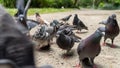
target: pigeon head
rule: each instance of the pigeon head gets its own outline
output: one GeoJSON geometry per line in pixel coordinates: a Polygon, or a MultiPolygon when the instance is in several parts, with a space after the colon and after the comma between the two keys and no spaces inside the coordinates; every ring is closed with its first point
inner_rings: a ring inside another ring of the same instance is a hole
{"type": "Polygon", "coordinates": [[[36,17],[39,16],[40,17],[39,13],[35,13],[36,17]]]}
{"type": "Polygon", "coordinates": [[[116,14],[112,14],[110,17],[110,18],[115,19],[116,19],[116,14]]]}
{"type": "Polygon", "coordinates": [[[75,13],[75,17],[78,17],[77,13],[76,15],[75,13]]]}
{"type": "Polygon", "coordinates": [[[18,18],[19,21],[22,22],[25,20],[25,19],[24,15],[19,15],[18,18]]]}
{"type": "Polygon", "coordinates": [[[108,19],[103,21],[99,22],[99,24],[104,24],[105,25],[116,20],[116,14],[113,14],[109,16],[108,19]]]}

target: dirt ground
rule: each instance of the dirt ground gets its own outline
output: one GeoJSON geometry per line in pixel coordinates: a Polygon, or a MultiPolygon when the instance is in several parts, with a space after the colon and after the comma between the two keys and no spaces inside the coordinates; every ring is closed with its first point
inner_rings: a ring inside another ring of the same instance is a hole
{"type": "MultiPolygon", "coordinates": [[[[120,10],[108,10],[110,11],[106,10],[88,10],[82,9],[84,10],[76,10],[67,12],[63,12],[47,14],[41,14],[41,16],[45,19],[50,22],[54,19],[57,19],[58,20],[70,14],[72,14],[72,16],[68,22],[71,23],[72,23],[74,15],[74,14],[78,14],[79,18],[87,25],[89,30],[86,33],[84,29],[80,34],[75,34],[81,37],[83,39],[84,39],[93,33],[98,27],[103,26],[105,25],[102,25],[98,24],[99,22],[108,18],[108,16],[114,13],[117,15],[117,19],[120,27],[120,10]]],[[[51,46],[51,50],[50,51],[42,52],[39,51],[35,51],[35,61],[37,66],[39,67],[39,66],[48,64],[53,66],[55,68],[75,68],[74,66],[79,63],[78,55],[77,54],[76,50],[79,43],[75,43],[75,44],[71,51],[73,52],[73,56],[69,57],[65,59],[61,56],[67,51],[65,51],[59,48],[56,44],[52,44],[51,46]]],[[[116,48],[112,48],[108,46],[101,46],[102,49],[100,54],[99,56],[95,58],[95,63],[97,67],[98,68],[120,68],[120,35],[116,37],[114,41],[114,45],[116,45],[116,48]]],[[[33,16],[29,16],[30,19],[35,19],[35,18],[34,14],[33,16]]],[[[105,42],[111,43],[111,41],[109,39],[105,42]]],[[[103,43],[103,39],[102,37],[101,44],[103,43]]],[[[56,42],[54,39],[54,43],[56,42]]]]}

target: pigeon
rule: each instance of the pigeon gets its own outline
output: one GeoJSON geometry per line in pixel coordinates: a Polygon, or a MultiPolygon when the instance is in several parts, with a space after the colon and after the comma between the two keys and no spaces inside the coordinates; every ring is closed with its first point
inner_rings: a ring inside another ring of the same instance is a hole
{"type": "Polygon", "coordinates": [[[108,21],[107,19],[105,27],[98,28],[102,31],[105,32],[104,40],[104,44],[105,46],[105,42],[109,37],[111,39],[112,43],[112,47],[114,47],[114,43],[113,45],[115,37],[118,36],[120,31],[118,23],[116,19],[116,15],[115,14],[111,14],[113,15],[109,16],[108,21]]]}
{"type": "Polygon", "coordinates": [[[42,18],[39,13],[35,13],[36,19],[36,21],[40,23],[41,25],[44,24],[49,25],[50,23],[42,18]]]}
{"type": "MultiPolygon", "coordinates": [[[[78,28],[76,29],[81,31],[83,29],[89,30],[88,29],[87,25],[86,27],[85,24],[79,19],[77,14],[75,14],[73,21],[73,25],[77,26],[74,28],[78,28]]],[[[77,30],[77,32],[78,32],[78,31],[77,30]]]]}
{"type": "Polygon", "coordinates": [[[21,24],[29,30],[38,25],[40,24],[36,21],[29,19],[24,19],[26,18],[22,15],[19,15],[18,18],[17,22],[21,24]]]}
{"type": "Polygon", "coordinates": [[[47,31],[46,33],[46,27],[48,27],[44,24],[45,25],[38,25],[33,28],[29,31],[29,34],[30,38],[38,43],[37,50],[49,50],[50,48],[50,44],[49,39],[50,35],[47,31]]]}
{"type": "Polygon", "coordinates": [[[84,66],[88,66],[92,68],[94,68],[94,61],[95,57],[99,55],[101,50],[100,41],[103,35],[103,33],[99,30],[97,29],[94,33],[85,39],[81,41],[77,48],[77,52],[79,56],[79,64],[82,65],[80,66],[84,68],[84,66]]]}
{"type": "Polygon", "coordinates": [[[0,11],[1,9],[0,14],[0,41],[1,39],[0,44],[0,59],[7,59],[12,61],[16,63],[17,67],[18,65],[19,67],[32,65],[35,66],[34,60],[33,49],[34,43],[25,35],[20,31],[20,27],[21,27],[19,24],[15,23],[14,19],[5,11],[3,7],[0,6],[0,11]]]}
{"type": "Polygon", "coordinates": [[[72,15],[68,15],[70,16],[67,16],[59,20],[61,20],[65,22],[65,23],[69,20],[72,15]]]}
{"type": "Polygon", "coordinates": [[[69,53],[74,44],[74,39],[70,36],[63,34],[65,33],[60,33],[58,38],[57,38],[56,42],[59,47],[64,50],[67,50],[66,54],[70,54],[69,53]]]}
{"type": "Polygon", "coordinates": [[[60,24],[58,20],[53,20],[50,24],[50,26],[60,26],[61,24],[61,22],[60,24]]]}
{"type": "Polygon", "coordinates": [[[110,21],[111,18],[116,18],[116,14],[113,14],[109,16],[107,20],[104,20],[100,22],[98,23],[101,24],[107,25],[110,21]]]}
{"type": "Polygon", "coordinates": [[[74,40],[74,42],[80,42],[81,38],[81,37],[75,35],[75,34],[70,27],[68,27],[64,29],[57,32],[57,36],[59,36],[60,33],[64,33],[66,35],[71,36],[74,40]]]}

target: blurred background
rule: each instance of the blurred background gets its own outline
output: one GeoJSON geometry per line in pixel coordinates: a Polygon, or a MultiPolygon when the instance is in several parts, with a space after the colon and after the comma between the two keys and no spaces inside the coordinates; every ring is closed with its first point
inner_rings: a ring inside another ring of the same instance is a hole
{"type": "MultiPolygon", "coordinates": [[[[52,8],[50,7],[55,8],[62,8],[60,7],[69,8],[79,8],[80,10],[81,6],[83,8],[88,8],[103,9],[119,9],[120,7],[120,0],[32,0],[31,6],[29,7],[34,8],[52,8]]],[[[0,4],[1,4],[8,8],[15,8],[15,1],[17,0],[0,0],[0,4]]],[[[26,2],[28,1],[26,0],[25,0],[26,2]]]]}

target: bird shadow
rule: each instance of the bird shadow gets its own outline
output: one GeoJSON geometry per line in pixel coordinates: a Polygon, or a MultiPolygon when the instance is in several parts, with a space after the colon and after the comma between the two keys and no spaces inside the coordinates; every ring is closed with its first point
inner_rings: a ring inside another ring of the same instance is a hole
{"type": "Polygon", "coordinates": [[[73,50],[68,53],[64,53],[60,56],[64,59],[66,59],[67,57],[67,59],[71,58],[75,55],[75,51],[73,50]]]}
{"type": "Polygon", "coordinates": [[[91,66],[88,66],[84,65],[84,68],[104,68],[104,67],[98,64],[95,64],[95,67],[91,66]]]}
{"type": "Polygon", "coordinates": [[[112,44],[108,43],[106,43],[106,46],[113,48],[120,48],[120,46],[114,44],[114,47],[112,44]]]}
{"type": "Polygon", "coordinates": [[[44,53],[49,52],[54,50],[51,48],[47,49],[40,49],[37,51],[44,52],[46,52],[44,53]]]}
{"type": "Polygon", "coordinates": [[[95,64],[96,68],[105,68],[99,64],[95,64]]]}

